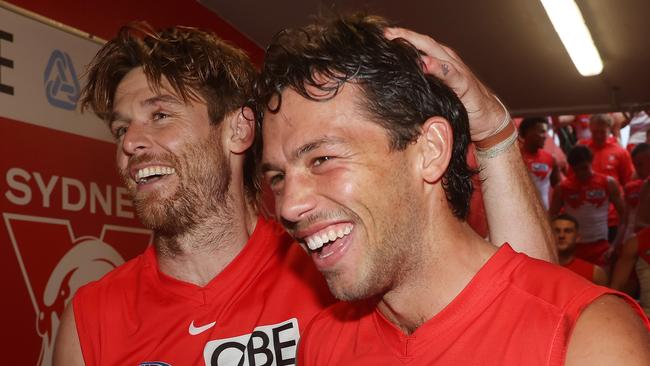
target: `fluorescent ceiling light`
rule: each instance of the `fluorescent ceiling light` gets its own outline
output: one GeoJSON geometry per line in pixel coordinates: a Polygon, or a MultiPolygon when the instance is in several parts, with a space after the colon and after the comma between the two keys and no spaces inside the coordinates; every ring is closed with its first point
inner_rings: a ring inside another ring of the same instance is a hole
{"type": "Polygon", "coordinates": [[[540,0],[554,27],[564,45],[579,73],[584,76],[591,76],[601,74],[603,67],[602,61],[580,11],[574,0],[540,0]]]}

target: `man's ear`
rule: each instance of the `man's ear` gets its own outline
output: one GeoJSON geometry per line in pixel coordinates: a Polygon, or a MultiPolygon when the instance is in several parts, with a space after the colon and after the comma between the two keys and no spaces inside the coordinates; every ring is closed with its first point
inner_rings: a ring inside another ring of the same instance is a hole
{"type": "Polygon", "coordinates": [[[229,135],[228,143],[230,151],[236,154],[241,154],[250,148],[254,140],[255,126],[254,113],[250,108],[245,107],[240,110],[236,111],[229,120],[229,135]]]}
{"type": "Polygon", "coordinates": [[[444,174],[449,164],[451,158],[453,146],[453,131],[448,121],[441,117],[430,117],[422,126],[422,133],[419,138],[419,142],[421,154],[421,164],[420,169],[423,180],[429,183],[434,183],[440,180],[444,174]]]}

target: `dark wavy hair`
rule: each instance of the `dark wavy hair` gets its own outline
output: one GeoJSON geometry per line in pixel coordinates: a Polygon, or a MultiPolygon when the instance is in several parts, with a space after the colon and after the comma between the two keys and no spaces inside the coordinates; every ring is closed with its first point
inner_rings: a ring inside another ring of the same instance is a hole
{"type": "MultiPolygon", "coordinates": [[[[212,124],[220,124],[227,114],[244,107],[251,96],[254,81],[257,75],[255,68],[245,53],[222,40],[212,33],[188,27],[179,26],[157,31],[145,22],[133,22],[121,28],[117,36],[102,47],[88,67],[87,75],[88,81],[83,90],[81,102],[82,109],[91,108],[97,116],[106,121],[111,118],[115,94],[118,84],[128,72],[137,67],[141,67],[151,88],[159,92],[163,78],[167,80],[175,92],[184,102],[204,100],[207,106],[209,118],[212,124]]],[[[244,182],[246,191],[250,199],[257,204],[261,190],[259,177],[256,173],[254,156],[252,150],[246,154],[244,166],[244,182]]]]}
{"type": "MultiPolygon", "coordinates": [[[[267,49],[263,68],[255,89],[255,108],[260,132],[264,113],[277,113],[282,105],[281,94],[285,88],[292,88],[304,97],[316,101],[328,100],[335,97],[343,83],[353,83],[359,86],[363,96],[361,104],[371,119],[385,129],[389,136],[392,149],[403,150],[420,136],[422,124],[431,116],[441,116],[449,121],[453,129],[453,147],[451,160],[442,182],[448,202],[454,215],[460,219],[466,218],[473,189],[470,179],[475,172],[466,165],[466,152],[469,141],[469,128],[467,112],[456,94],[435,77],[424,74],[419,51],[404,39],[387,40],[382,33],[388,25],[387,21],[379,17],[356,14],[319,20],[315,23],[304,28],[285,30],[276,35],[267,49]],[[308,92],[312,88],[318,89],[318,95],[308,92]]],[[[261,137],[258,133],[257,152],[261,149],[261,137]]]]}
{"type": "Polygon", "coordinates": [[[593,155],[591,151],[587,146],[581,145],[577,145],[571,149],[567,157],[567,161],[571,167],[575,167],[583,163],[591,163],[593,160],[593,155]]]}
{"type": "Polygon", "coordinates": [[[524,118],[519,126],[518,130],[519,136],[523,138],[527,132],[529,130],[535,126],[540,123],[548,125],[548,120],[544,117],[527,117],[529,118],[524,118]]]}

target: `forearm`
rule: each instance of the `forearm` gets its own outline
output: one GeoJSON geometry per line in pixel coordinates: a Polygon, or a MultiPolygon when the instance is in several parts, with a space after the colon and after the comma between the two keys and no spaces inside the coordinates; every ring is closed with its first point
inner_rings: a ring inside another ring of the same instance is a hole
{"type": "Polygon", "coordinates": [[[531,181],[517,145],[513,144],[498,155],[490,158],[477,156],[477,160],[481,169],[480,176],[482,180],[481,188],[487,216],[491,242],[500,246],[506,241],[516,250],[527,254],[533,257],[557,263],[557,255],[555,250],[554,239],[546,213],[538,197],[536,189],[531,181]]]}
{"type": "Polygon", "coordinates": [[[619,216],[619,223],[614,241],[613,240],[612,245],[615,249],[623,244],[623,242],[625,239],[625,235],[627,231],[627,227],[628,223],[627,216],[626,214],[623,214],[619,216]]]}

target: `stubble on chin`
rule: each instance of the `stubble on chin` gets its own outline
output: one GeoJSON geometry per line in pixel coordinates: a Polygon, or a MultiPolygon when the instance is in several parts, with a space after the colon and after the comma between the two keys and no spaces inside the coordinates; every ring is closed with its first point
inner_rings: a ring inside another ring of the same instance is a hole
{"type": "Polygon", "coordinates": [[[152,161],[167,162],[176,169],[175,178],[177,182],[174,187],[168,188],[175,190],[170,195],[156,189],[146,193],[137,194],[137,184],[124,172],[120,174],[132,197],[136,213],[143,225],[155,232],[157,236],[172,237],[182,235],[192,230],[201,222],[216,216],[224,216],[222,211],[229,210],[228,195],[231,179],[231,171],[226,157],[221,149],[220,144],[213,144],[207,139],[201,143],[185,148],[183,156],[178,157],[170,153],[166,153],[158,156],[146,155],[134,160],[131,165],[141,162],[152,161]]]}

